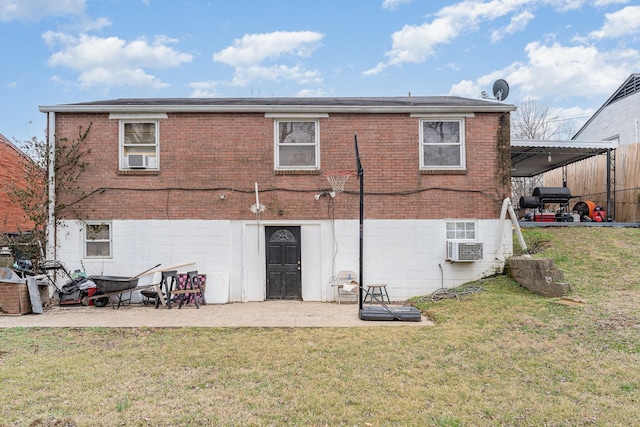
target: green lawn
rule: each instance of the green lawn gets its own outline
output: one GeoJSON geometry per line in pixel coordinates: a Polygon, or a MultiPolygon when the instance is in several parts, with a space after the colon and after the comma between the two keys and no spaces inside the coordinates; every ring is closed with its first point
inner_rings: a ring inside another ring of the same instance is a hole
{"type": "Polygon", "coordinates": [[[525,236],[538,257],[553,257],[575,289],[571,296],[585,302],[581,307],[558,305],[558,299],[540,297],[524,289],[505,276],[494,276],[469,285],[481,286],[483,290],[463,298],[431,302],[429,298],[416,298],[414,303],[437,323],[434,327],[417,328],[412,326],[340,328],[200,328],[0,329],[0,426],[148,426],[176,425],[425,426],[630,426],[640,417],[640,230],[628,228],[572,228],[524,229],[525,236]]]}

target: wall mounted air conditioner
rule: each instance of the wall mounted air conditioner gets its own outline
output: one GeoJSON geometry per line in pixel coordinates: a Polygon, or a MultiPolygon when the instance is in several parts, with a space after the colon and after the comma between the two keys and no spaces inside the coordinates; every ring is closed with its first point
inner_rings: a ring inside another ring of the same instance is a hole
{"type": "Polygon", "coordinates": [[[447,260],[455,262],[469,262],[481,260],[483,257],[483,243],[479,242],[464,242],[447,240],[447,260]]]}
{"type": "Polygon", "coordinates": [[[149,160],[148,156],[141,154],[131,154],[126,156],[127,164],[127,168],[139,168],[143,169],[149,167],[149,160]]]}

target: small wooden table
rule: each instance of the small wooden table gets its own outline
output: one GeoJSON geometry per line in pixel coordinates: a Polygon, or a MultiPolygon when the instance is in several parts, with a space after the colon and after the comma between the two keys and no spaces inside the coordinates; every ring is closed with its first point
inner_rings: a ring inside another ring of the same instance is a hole
{"type": "Polygon", "coordinates": [[[391,304],[390,299],[386,288],[388,284],[372,284],[367,286],[366,294],[364,298],[364,303],[369,297],[369,303],[372,304],[374,299],[378,302],[383,303],[385,302],[385,296],[388,303],[391,304]]]}

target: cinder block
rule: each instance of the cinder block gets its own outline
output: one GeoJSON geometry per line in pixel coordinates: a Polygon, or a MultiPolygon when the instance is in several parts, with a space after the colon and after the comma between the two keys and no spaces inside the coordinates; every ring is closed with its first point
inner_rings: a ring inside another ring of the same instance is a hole
{"type": "Polygon", "coordinates": [[[553,259],[546,258],[540,259],[514,257],[509,259],[508,263],[510,267],[511,277],[515,280],[522,286],[540,295],[551,297],[563,296],[572,291],[570,283],[565,281],[564,275],[563,271],[556,269],[553,259]]]}

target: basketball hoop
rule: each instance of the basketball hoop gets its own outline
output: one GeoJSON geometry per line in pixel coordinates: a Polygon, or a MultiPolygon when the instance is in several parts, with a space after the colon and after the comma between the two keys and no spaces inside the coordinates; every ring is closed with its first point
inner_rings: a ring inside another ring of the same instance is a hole
{"type": "Polygon", "coordinates": [[[334,193],[339,193],[344,191],[345,184],[350,176],[354,176],[355,174],[354,172],[347,170],[331,170],[333,171],[328,171],[324,174],[330,184],[332,188],[334,193]]]}

